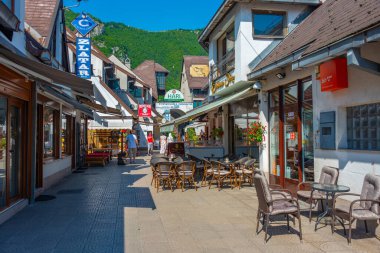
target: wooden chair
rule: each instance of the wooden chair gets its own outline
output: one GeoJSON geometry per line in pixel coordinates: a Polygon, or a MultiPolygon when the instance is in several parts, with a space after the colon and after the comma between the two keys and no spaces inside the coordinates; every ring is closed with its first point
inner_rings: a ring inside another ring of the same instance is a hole
{"type": "Polygon", "coordinates": [[[190,187],[191,183],[195,188],[197,192],[197,186],[194,179],[194,176],[196,168],[196,163],[193,161],[186,161],[188,162],[183,162],[177,166],[177,170],[178,178],[179,182],[181,182],[182,189],[182,193],[184,190],[185,184],[187,181],[190,187]]]}
{"type": "Polygon", "coordinates": [[[229,167],[226,165],[220,162],[216,161],[211,161],[212,169],[214,170],[213,175],[210,181],[209,182],[209,190],[211,187],[212,181],[214,181],[217,183],[219,191],[220,191],[224,183],[224,180],[229,178],[230,180],[231,188],[233,187],[232,182],[231,172],[229,167]]]}
{"type": "Polygon", "coordinates": [[[247,178],[249,183],[252,187],[253,183],[254,167],[253,168],[255,161],[256,163],[256,159],[247,159],[239,169],[235,170],[236,175],[237,173],[238,183],[239,190],[240,189],[243,181],[244,183],[247,178]]]}
{"type": "MultiPolygon", "coordinates": [[[[152,158],[150,162],[150,164],[152,172],[152,178],[151,185],[156,181],[157,175],[157,164],[161,162],[167,162],[167,160],[163,158],[158,158],[158,157],[156,158],[152,158]]],[[[155,185],[156,187],[156,182],[155,185]]]]}
{"type": "Polygon", "coordinates": [[[158,162],[157,165],[156,182],[157,194],[159,190],[159,186],[162,185],[162,188],[164,188],[166,184],[169,184],[171,191],[173,191],[172,182],[175,181],[175,174],[174,170],[175,164],[170,162],[158,162]]]}
{"type": "MultiPolygon", "coordinates": [[[[325,194],[321,192],[312,190],[301,190],[301,186],[309,185],[314,182],[301,182],[298,186],[297,196],[299,200],[301,200],[310,203],[310,207],[305,210],[309,210],[309,222],[311,222],[311,217],[312,211],[316,206],[319,200],[320,202],[321,200],[322,209],[324,209],[323,204],[323,202],[326,198],[325,194]]],[[[326,166],[322,168],[321,174],[319,179],[319,183],[324,184],[337,184],[338,179],[339,175],[339,170],[340,169],[332,167],[326,166]]]]}
{"type": "MultiPolygon", "coordinates": [[[[263,216],[263,224],[265,232],[265,242],[267,242],[268,227],[270,222],[270,216],[279,215],[285,215],[287,219],[287,225],[288,231],[290,231],[289,220],[289,215],[291,215],[298,219],[299,227],[299,237],[302,242],[302,229],[300,215],[300,210],[298,200],[294,198],[288,199],[274,199],[272,195],[273,190],[270,189],[266,179],[263,175],[255,174],[254,178],[254,182],[256,190],[258,200],[259,204],[257,215],[257,220],[256,233],[258,234],[259,225],[261,217],[263,216]]],[[[289,193],[287,190],[283,189],[281,191],[289,193]]],[[[275,191],[280,191],[279,189],[275,191]]]]}
{"type": "MultiPolygon", "coordinates": [[[[349,225],[348,243],[351,244],[352,224],[355,220],[363,220],[365,225],[366,232],[368,233],[367,221],[372,220],[376,221],[380,220],[380,177],[372,174],[367,174],[364,179],[361,194],[348,193],[344,193],[336,194],[333,201],[333,221],[331,222],[332,230],[333,234],[335,229],[335,222],[337,216],[343,220],[347,220],[349,225]],[[343,196],[355,196],[360,198],[355,200],[354,200],[347,204],[337,204],[336,200],[343,196]]],[[[341,222],[344,229],[344,233],[346,234],[345,226],[343,222],[341,222]]]]}

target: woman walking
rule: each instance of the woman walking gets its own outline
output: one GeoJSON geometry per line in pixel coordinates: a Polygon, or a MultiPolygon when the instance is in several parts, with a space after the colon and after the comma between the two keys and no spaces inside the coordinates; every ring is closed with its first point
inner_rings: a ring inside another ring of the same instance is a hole
{"type": "Polygon", "coordinates": [[[160,137],[160,154],[164,154],[166,153],[167,143],[167,138],[163,133],[160,137]]]}

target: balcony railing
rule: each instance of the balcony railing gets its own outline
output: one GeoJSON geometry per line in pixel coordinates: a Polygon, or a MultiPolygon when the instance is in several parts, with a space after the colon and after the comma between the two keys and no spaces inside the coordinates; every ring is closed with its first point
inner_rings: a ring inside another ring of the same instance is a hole
{"type": "Polygon", "coordinates": [[[231,71],[235,69],[235,49],[231,50],[224,56],[222,58],[217,64],[211,66],[211,77],[212,81],[214,81],[230,72],[231,71]]]}

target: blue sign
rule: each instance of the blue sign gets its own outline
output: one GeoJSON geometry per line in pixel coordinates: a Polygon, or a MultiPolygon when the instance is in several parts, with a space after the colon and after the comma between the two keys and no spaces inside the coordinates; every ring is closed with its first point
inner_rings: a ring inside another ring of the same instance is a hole
{"type": "Polygon", "coordinates": [[[92,18],[84,14],[82,14],[73,20],[71,24],[73,25],[82,36],[85,36],[91,31],[98,25],[92,18]]]}
{"type": "Polygon", "coordinates": [[[91,77],[91,39],[89,38],[81,38],[77,37],[76,40],[76,72],[77,76],[78,76],[85,79],[90,79],[91,77]]]}

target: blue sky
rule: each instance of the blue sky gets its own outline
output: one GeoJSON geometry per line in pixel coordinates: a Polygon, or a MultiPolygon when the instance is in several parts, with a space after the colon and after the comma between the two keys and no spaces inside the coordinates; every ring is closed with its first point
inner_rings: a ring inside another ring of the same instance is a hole
{"type": "MultiPolygon", "coordinates": [[[[71,9],[76,12],[85,11],[101,19],[103,22],[112,21],[120,22],[131,26],[151,31],[158,31],[176,29],[180,28],[185,29],[197,29],[205,27],[223,1],[224,0],[84,0],[79,7],[71,9]]],[[[66,6],[75,4],[76,0],[63,0],[66,6]]]]}

